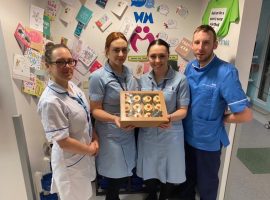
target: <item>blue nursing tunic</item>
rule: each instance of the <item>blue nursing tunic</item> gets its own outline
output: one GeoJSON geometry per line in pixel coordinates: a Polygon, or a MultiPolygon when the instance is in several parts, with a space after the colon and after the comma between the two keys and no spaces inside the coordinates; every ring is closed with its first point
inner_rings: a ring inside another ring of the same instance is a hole
{"type": "MultiPolygon", "coordinates": [[[[164,183],[168,182],[173,183],[181,183],[186,180],[185,173],[185,165],[184,142],[184,134],[182,124],[182,120],[172,122],[171,128],[163,129],[157,127],[145,128],[140,128],[138,140],[138,150],[137,171],[137,175],[145,180],[155,178],[164,183]]],[[[158,85],[155,81],[154,76],[152,71],[142,76],[140,81],[141,85],[141,90],[154,90],[152,91],[162,90],[164,94],[168,115],[174,112],[182,106],[188,106],[189,102],[189,89],[187,81],[184,75],[175,71],[170,67],[166,76],[158,85]]]]}
{"type": "Polygon", "coordinates": [[[186,118],[183,121],[185,132],[185,139],[187,143],[195,148],[207,151],[218,151],[222,145],[225,146],[229,145],[229,140],[224,125],[224,113],[228,106],[232,113],[242,112],[245,108],[249,106],[249,102],[243,90],[238,76],[238,72],[235,66],[220,59],[215,55],[212,60],[207,65],[200,69],[199,61],[195,60],[191,61],[187,66],[185,71],[190,87],[192,101],[189,107],[188,114],[186,118]]]}
{"type": "MultiPolygon", "coordinates": [[[[120,178],[130,176],[132,175],[132,170],[135,166],[136,154],[134,131],[125,131],[119,128],[112,122],[103,122],[96,119],[95,128],[99,137],[100,147],[99,153],[96,160],[97,170],[100,175],[111,178],[120,178]]],[[[127,67],[125,67],[121,76],[115,74],[107,62],[105,66],[96,71],[91,75],[89,83],[89,96],[91,101],[101,101],[102,103],[103,110],[111,114],[120,116],[120,90],[138,90],[138,82],[127,67]]]]}

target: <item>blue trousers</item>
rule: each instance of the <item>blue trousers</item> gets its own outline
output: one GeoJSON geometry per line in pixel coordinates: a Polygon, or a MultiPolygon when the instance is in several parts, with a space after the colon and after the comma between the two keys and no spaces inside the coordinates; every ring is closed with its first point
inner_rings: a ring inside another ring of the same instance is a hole
{"type": "Polygon", "coordinates": [[[221,150],[215,151],[206,151],[197,149],[193,147],[186,143],[185,144],[186,168],[186,175],[187,179],[185,183],[181,185],[181,195],[184,199],[195,200],[195,187],[197,187],[200,196],[200,200],[217,200],[217,195],[219,182],[218,173],[220,166],[220,162],[221,150]]]}

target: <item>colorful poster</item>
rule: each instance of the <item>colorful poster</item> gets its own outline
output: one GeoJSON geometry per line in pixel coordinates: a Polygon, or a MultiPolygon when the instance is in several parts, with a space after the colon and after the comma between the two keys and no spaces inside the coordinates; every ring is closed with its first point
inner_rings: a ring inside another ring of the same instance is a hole
{"type": "Polygon", "coordinates": [[[96,59],[89,69],[90,73],[91,73],[102,67],[102,64],[98,61],[96,59]]]}
{"type": "Polygon", "coordinates": [[[17,41],[19,46],[23,53],[27,48],[29,48],[31,44],[31,42],[30,37],[28,33],[24,27],[19,23],[15,31],[14,36],[17,41]]]}
{"type": "Polygon", "coordinates": [[[103,8],[105,8],[108,1],[109,0],[96,0],[96,4],[103,8]]]}
{"type": "Polygon", "coordinates": [[[22,91],[27,94],[29,94],[35,96],[40,97],[46,86],[46,83],[38,78],[32,73],[31,73],[30,77],[30,81],[23,81],[22,91]]]}
{"type": "Polygon", "coordinates": [[[78,37],[80,37],[81,34],[84,27],[84,24],[80,22],[78,22],[78,23],[75,30],[74,35],[78,37]]]}
{"type": "Polygon", "coordinates": [[[76,20],[86,26],[90,20],[92,16],[93,12],[89,9],[83,5],[82,5],[76,17],[76,20]]]}
{"type": "Polygon", "coordinates": [[[222,38],[226,36],[228,34],[230,26],[231,23],[236,22],[239,20],[239,0],[231,0],[223,1],[209,0],[207,7],[202,17],[202,24],[208,24],[213,27],[217,34],[217,36],[222,38]]]}
{"type": "Polygon", "coordinates": [[[33,5],[31,5],[30,12],[30,28],[32,28],[41,32],[43,32],[43,21],[44,9],[33,5]]]}
{"type": "Polygon", "coordinates": [[[109,18],[107,14],[104,14],[99,20],[95,22],[98,27],[102,32],[106,30],[112,23],[111,19],[109,18]]]}
{"type": "Polygon", "coordinates": [[[87,66],[90,66],[92,62],[93,63],[96,60],[97,56],[94,50],[88,46],[87,46],[83,48],[79,58],[79,60],[87,66]]]}
{"type": "Polygon", "coordinates": [[[38,52],[34,50],[31,48],[27,48],[24,54],[24,55],[28,60],[30,65],[28,66],[36,69],[41,69],[41,63],[42,55],[38,52]]]}
{"type": "Polygon", "coordinates": [[[51,34],[50,29],[50,18],[48,16],[44,15],[43,20],[43,33],[44,37],[49,38],[50,38],[51,34]]]}
{"type": "Polygon", "coordinates": [[[42,53],[43,49],[43,36],[42,32],[26,27],[26,31],[27,31],[30,38],[31,43],[30,46],[32,48],[42,53]]]}
{"type": "Polygon", "coordinates": [[[49,20],[54,21],[56,17],[57,11],[59,7],[59,0],[48,0],[47,2],[47,6],[45,10],[45,15],[46,15],[51,19],[49,20]]]}

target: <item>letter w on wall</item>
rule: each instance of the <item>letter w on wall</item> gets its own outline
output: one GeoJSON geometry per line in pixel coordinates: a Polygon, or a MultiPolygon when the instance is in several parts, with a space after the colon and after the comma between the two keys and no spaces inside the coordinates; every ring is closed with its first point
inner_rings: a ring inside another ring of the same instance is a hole
{"type": "Polygon", "coordinates": [[[152,13],[148,14],[144,12],[141,12],[139,15],[138,12],[134,12],[134,16],[137,24],[138,20],[140,23],[144,23],[144,24],[148,22],[149,20],[149,23],[153,24],[153,20],[152,13]]]}

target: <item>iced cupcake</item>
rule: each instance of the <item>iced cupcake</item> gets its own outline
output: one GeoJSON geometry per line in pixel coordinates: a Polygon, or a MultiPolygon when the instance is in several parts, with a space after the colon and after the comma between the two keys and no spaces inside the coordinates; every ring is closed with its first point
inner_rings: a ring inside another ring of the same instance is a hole
{"type": "Polygon", "coordinates": [[[153,106],[152,105],[148,103],[149,104],[144,105],[144,110],[148,112],[152,110],[153,108],[153,106]]]}
{"type": "Polygon", "coordinates": [[[160,102],[160,98],[159,95],[155,95],[153,98],[153,102],[155,103],[159,103],[160,102]]]}

